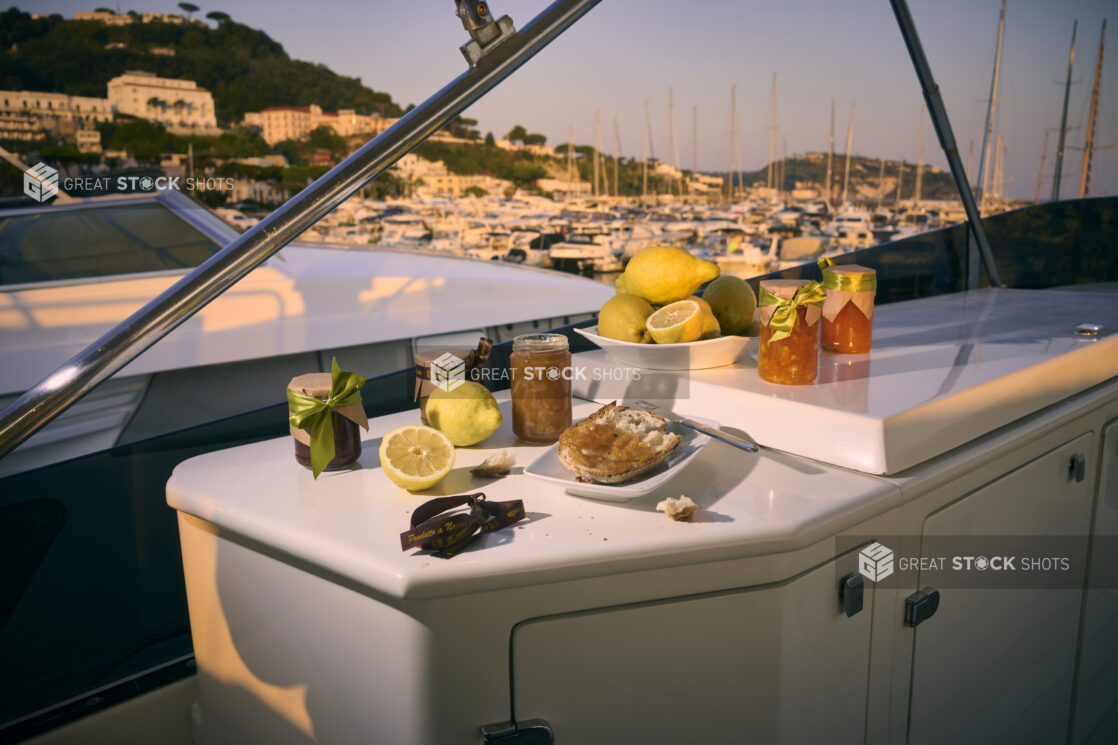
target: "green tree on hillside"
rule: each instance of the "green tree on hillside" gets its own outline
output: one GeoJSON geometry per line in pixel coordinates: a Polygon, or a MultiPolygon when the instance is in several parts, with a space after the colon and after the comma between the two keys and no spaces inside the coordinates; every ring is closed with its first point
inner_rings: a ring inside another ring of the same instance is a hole
{"type": "Polygon", "coordinates": [[[178,3],[178,7],[188,14],[191,19],[193,19],[193,14],[199,10],[200,10],[199,6],[195,5],[191,3],[183,2],[178,3]]]}
{"type": "Polygon", "coordinates": [[[227,13],[220,11],[212,11],[206,14],[206,18],[213,20],[219,23],[230,21],[231,17],[227,13]]]}
{"type": "Polygon", "coordinates": [[[526,130],[523,126],[518,124],[516,125],[507,133],[506,138],[509,142],[518,143],[523,143],[528,134],[526,130]]]}

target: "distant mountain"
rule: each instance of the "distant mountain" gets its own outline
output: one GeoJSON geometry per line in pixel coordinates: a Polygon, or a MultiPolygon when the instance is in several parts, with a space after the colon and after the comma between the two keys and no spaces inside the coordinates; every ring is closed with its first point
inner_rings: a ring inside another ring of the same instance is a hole
{"type": "Polygon", "coordinates": [[[0,13],[0,89],[46,91],[105,98],[107,81],[129,70],[149,71],[163,77],[190,79],[213,93],[219,123],[238,121],[244,113],[278,105],[306,106],[315,102],[328,110],[351,107],[360,113],[399,116],[403,111],[388,94],[367,88],[359,79],[338,75],[322,65],[289,58],[281,45],[263,32],[228,19],[219,22],[216,28],[196,24],[144,23],[110,26],[98,22],[67,20],[58,15],[40,19],[14,8],[0,13]]]}
{"type": "MultiPolygon", "coordinates": [[[[881,159],[852,155],[851,160],[849,191],[853,199],[876,199],[884,186],[885,200],[891,200],[896,196],[899,161],[886,159],[884,181],[881,180],[881,159]]],[[[826,153],[811,153],[788,157],[785,169],[785,189],[794,189],[797,183],[819,187],[826,179],[826,153]]],[[[954,199],[958,193],[950,173],[925,164],[923,171],[921,197],[927,199],[954,199]]],[[[913,197],[916,178],[916,164],[905,161],[904,168],[901,199],[908,199],[913,197]]],[[[833,183],[836,197],[841,194],[846,156],[836,153],[833,160],[833,183]]],[[[768,164],[759,169],[741,173],[745,185],[766,185],[768,164]]],[[[774,179],[779,164],[774,162],[774,179]]],[[[722,172],[713,174],[726,178],[727,174],[722,172]]]]}

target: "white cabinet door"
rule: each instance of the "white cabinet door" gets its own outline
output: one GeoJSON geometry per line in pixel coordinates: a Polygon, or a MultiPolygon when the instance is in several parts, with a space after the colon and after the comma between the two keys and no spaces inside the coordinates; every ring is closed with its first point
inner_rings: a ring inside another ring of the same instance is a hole
{"type": "Polygon", "coordinates": [[[643,745],[697,743],[827,743],[834,745],[864,743],[870,632],[873,597],[872,583],[865,583],[864,610],[847,618],[838,600],[839,575],[856,569],[855,557],[850,553],[783,584],[538,619],[518,626],[512,640],[514,708],[518,720],[541,718],[553,725],[558,743],[582,745],[631,743],[643,745]]]}
{"type": "MultiPolygon", "coordinates": [[[[941,587],[938,612],[915,629],[908,744],[913,745],[954,745],[958,743],[1065,743],[1067,738],[1082,593],[1081,589],[991,589],[941,587]]],[[[1093,492],[1094,436],[1088,433],[1012,472],[930,516],[924,524],[926,544],[929,536],[1078,536],[1077,547],[1085,555],[1093,492]],[[1077,482],[1068,465],[1077,453],[1087,458],[1086,477],[1077,482]]],[[[1082,585],[1081,558],[1078,578],[1071,578],[1071,584],[1082,585]]]]}
{"type": "Polygon", "coordinates": [[[1118,422],[1112,422],[1104,430],[1099,487],[1097,491],[1089,581],[1080,649],[1072,743],[1076,745],[1111,745],[1118,742],[1118,422]]]}

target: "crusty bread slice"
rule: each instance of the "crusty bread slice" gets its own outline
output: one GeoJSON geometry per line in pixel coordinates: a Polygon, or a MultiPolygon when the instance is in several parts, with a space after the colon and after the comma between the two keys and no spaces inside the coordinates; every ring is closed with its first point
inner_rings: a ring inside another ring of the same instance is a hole
{"type": "Polygon", "coordinates": [[[557,449],[560,461],[582,481],[610,484],[625,482],[644,474],[667,457],[681,441],[681,435],[666,432],[668,422],[662,416],[647,410],[629,408],[612,403],[603,407],[587,418],[569,428],[560,436],[557,449]]]}

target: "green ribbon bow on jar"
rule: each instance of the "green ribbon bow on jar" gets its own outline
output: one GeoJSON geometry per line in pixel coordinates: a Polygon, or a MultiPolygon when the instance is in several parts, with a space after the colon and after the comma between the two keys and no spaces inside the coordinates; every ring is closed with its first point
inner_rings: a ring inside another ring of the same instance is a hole
{"type": "Polygon", "coordinates": [[[763,287],[759,288],[758,307],[765,307],[776,306],[767,325],[773,332],[769,342],[781,341],[789,336],[795,324],[797,308],[801,306],[816,305],[821,305],[826,297],[826,293],[818,281],[813,280],[796,291],[791,300],[778,297],[763,287]]]}
{"type": "Polygon", "coordinates": [[[335,357],[332,361],[331,380],[329,395],[325,400],[312,396],[302,395],[288,388],[287,397],[291,414],[289,421],[292,427],[308,432],[310,441],[309,445],[313,475],[316,479],[335,456],[333,413],[337,413],[367,429],[368,424],[361,402],[360,390],[366,381],[365,377],[353,372],[341,371],[335,357]]]}

